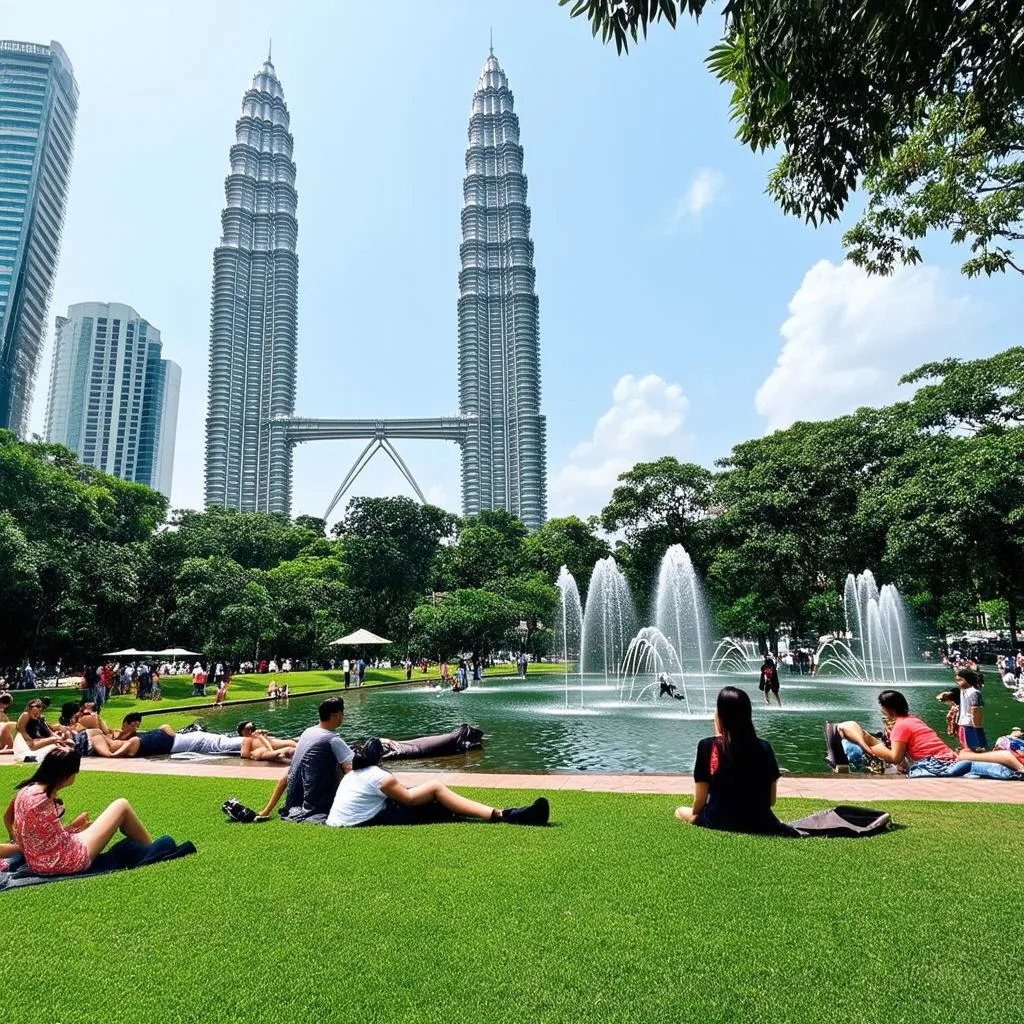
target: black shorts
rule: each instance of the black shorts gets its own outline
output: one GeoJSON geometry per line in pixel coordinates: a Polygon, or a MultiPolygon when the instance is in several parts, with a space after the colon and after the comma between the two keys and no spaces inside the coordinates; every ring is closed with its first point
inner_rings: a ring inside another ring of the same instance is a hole
{"type": "Polygon", "coordinates": [[[356,827],[364,827],[380,825],[412,825],[451,822],[461,819],[435,800],[428,804],[416,806],[403,804],[391,798],[386,798],[384,807],[372,818],[356,827]]]}

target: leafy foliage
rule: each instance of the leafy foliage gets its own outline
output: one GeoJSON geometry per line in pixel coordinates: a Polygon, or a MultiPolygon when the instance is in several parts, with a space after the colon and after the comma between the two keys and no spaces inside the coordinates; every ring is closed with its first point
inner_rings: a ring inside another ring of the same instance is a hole
{"type": "MultiPolygon", "coordinates": [[[[721,5],[724,33],[706,62],[719,79],[732,87],[731,107],[741,141],[757,151],[779,147],[784,152],[769,182],[769,191],[784,210],[815,222],[837,219],[862,175],[874,173],[901,146],[926,110],[940,109],[950,97],[970,93],[974,123],[983,126],[987,141],[999,140],[1012,130],[1024,89],[1024,10],[1018,0],[977,0],[973,2],[891,3],[868,0],[728,0],[721,5]]],[[[658,21],[674,27],[684,13],[699,18],[708,6],[706,0],[559,0],[576,17],[586,17],[594,33],[623,53],[658,21]]]]}
{"type": "Polygon", "coordinates": [[[850,259],[870,272],[888,274],[900,263],[920,263],[921,254],[916,242],[932,231],[948,231],[954,243],[967,244],[973,254],[961,267],[966,276],[990,275],[1010,269],[1024,275],[1024,263],[1014,249],[1024,238],[1024,105],[1018,105],[1006,124],[989,125],[973,93],[953,93],[922,105],[915,121],[899,140],[891,155],[877,162],[864,182],[870,200],[862,218],[843,238],[850,259]]]}

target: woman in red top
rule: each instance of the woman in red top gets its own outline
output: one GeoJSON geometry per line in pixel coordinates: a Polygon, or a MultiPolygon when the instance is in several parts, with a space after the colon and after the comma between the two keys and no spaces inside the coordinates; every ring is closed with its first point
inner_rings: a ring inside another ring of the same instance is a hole
{"type": "Polygon", "coordinates": [[[13,840],[22,851],[29,869],[39,874],[68,874],[86,871],[118,831],[142,846],[149,847],[153,841],[126,798],[115,800],[91,824],[85,811],[65,829],[60,820],[61,811],[55,800],[56,792],[73,784],[80,768],[81,755],[75,750],[60,749],[52,751],[39,765],[34,775],[18,784],[19,791],[4,815],[4,821],[13,840]]]}
{"type": "Polygon", "coordinates": [[[999,779],[1011,779],[1015,773],[1009,766],[970,760],[960,760],[957,755],[930,726],[910,712],[908,702],[903,694],[894,690],[884,690],[877,699],[885,720],[892,723],[888,730],[888,744],[867,732],[856,722],[843,722],[836,727],[842,737],[858,745],[867,753],[884,761],[900,766],[905,762],[909,762],[908,777],[955,777],[970,774],[976,776],[999,779]]]}

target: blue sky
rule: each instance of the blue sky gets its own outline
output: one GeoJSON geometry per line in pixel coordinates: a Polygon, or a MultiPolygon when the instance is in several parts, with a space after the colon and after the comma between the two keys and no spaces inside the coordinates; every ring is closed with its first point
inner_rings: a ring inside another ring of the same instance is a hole
{"type": "MultiPolygon", "coordinates": [[[[521,123],[535,244],[552,514],[599,512],[618,473],[638,460],[667,453],[709,465],[738,441],[801,418],[822,418],[896,397],[895,377],[928,358],[988,354],[1019,341],[1020,286],[1017,280],[966,281],[957,272],[963,256],[938,239],[926,247],[926,266],[875,281],[842,262],[839,226],[816,230],[780,213],[763,191],[771,155],[755,155],[735,141],[726,92],[704,68],[702,59],[718,35],[719,19],[654,30],[648,43],[621,59],[553,0],[446,0],[378,4],[184,0],[138,4],[72,0],[0,1],[0,36],[37,42],[60,41],[72,60],[81,92],[72,187],[32,425],[42,431],[54,316],[76,301],[128,302],[162,331],[166,355],[183,365],[183,384],[172,505],[201,505],[210,282],[230,146],[243,92],[265,57],[269,37],[292,117],[299,198],[299,415],[410,417],[456,410],[456,307],[462,175],[470,99],[493,32],[495,51],[509,77],[521,123]]],[[[293,510],[320,515],[362,445],[337,441],[297,448],[293,510]]],[[[459,510],[458,449],[441,443],[405,442],[399,448],[431,500],[459,510]]],[[[379,455],[357,484],[357,494],[406,493],[398,471],[379,455]]]]}

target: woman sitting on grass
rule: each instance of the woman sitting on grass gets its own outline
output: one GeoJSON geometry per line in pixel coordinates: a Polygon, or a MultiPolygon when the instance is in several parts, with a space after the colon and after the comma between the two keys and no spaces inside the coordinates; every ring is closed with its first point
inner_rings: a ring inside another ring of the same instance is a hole
{"type": "Polygon", "coordinates": [[[719,830],[768,835],[797,836],[797,832],[779,820],[772,811],[776,798],[776,786],[780,772],[771,744],[758,738],[752,720],[752,709],[749,697],[744,691],[727,685],[718,695],[715,718],[715,736],[702,739],[698,744],[694,771],[695,793],[692,807],[679,807],[674,814],[677,818],[688,823],[719,830]]]}
{"type": "Polygon", "coordinates": [[[380,766],[384,753],[384,746],[380,738],[369,739],[353,756],[352,770],[343,777],[326,821],[326,825],[342,827],[382,825],[407,825],[455,821],[466,818],[525,825],[546,825],[549,817],[549,802],[542,796],[527,807],[499,810],[458,795],[435,780],[408,789],[391,773],[380,766]]]}
{"type": "Polygon", "coordinates": [[[38,874],[72,874],[86,871],[95,866],[108,842],[119,831],[142,848],[149,847],[153,841],[127,800],[122,798],[114,801],[91,824],[85,811],[65,829],[60,820],[63,809],[55,798],[58,792],[74,783],[80,769],[81,755],[73,749],[59,749],[50,752],[41,762],[33,775],[16,786],[18,792],[3,817],[9,834],[23,853],[29,869],[38,874]]]}
{"type": "Polygon", "coordinates": [[[861,725],[853,721],[840,723],[835,727],[844,740],[854,743],[868,754],[881,760],[899,766],[909,762],[908,774],[909,778],[926,777],[960,777],[968,774],[997,779],[1010,779],[1015,773],[1008,765],[981,760],[967,751],[963,751],[961,759],[934,730],[918,717],[911,714],[906,698],[900,691],[884,690],[877,698],[883,717],[892,722],[888,743],[867,732],[861,725]]]}
{"type": "Polygon", "coordinates": [[[33,698],[28,703],[25,710],[18,720],[13,745],[14,760],[19,762],[28,761],[41,761],[51,752],[70,745],[70,739],[65,739],[63,727],[59,726],[52,730],[44,717],[45,706],[42,698],[33,698]]]}

